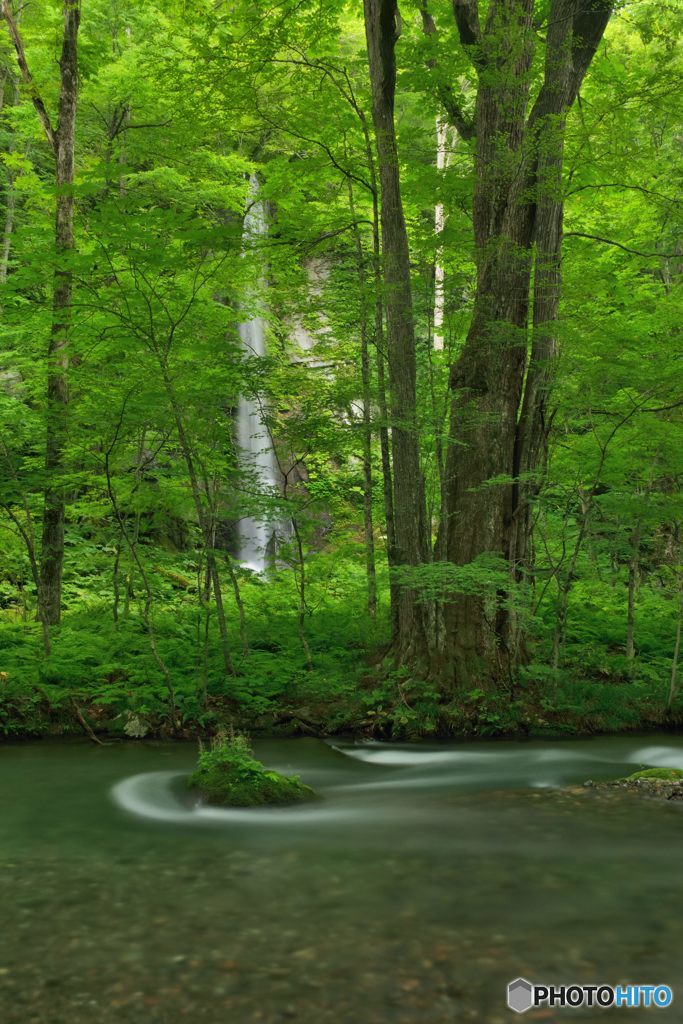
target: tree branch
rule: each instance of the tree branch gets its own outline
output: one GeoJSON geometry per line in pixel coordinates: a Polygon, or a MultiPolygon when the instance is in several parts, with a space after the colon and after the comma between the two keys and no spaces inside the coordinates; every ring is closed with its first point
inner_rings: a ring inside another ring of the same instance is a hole
{"type": "Polygon", "coordinates": [[[478,9],[478,0],[453,0],[453,11],[461,43],[468,52],[473,63],[478,68],[483,68],[484,62],[478,47],[481,41],[481,32],[478,9]]]}
{"type": "Polygon", "coordinates": [[[138,129],[150,129],[163,128],[168,126],[173,122],[170,118],[162,122],[136,123],[125,124],[121,123],[116,129],[113,138],[115,138],[123,132],[138,129]]]}
{"type": "Polygon", "coordinates": [[[565,196],[573,195],[582,191],[591,189],[614,188],[638,191],[646,195],[654,197],[675,205],[680,205],[683,200],[681,200],[647,188],[643,186],[623,183],[597,183],[580,185],[575,188],[568,191],[565,196]]]}
{"type": "Polygon", "coordinates": [[[572,56],[573,72],[568,106],[572,105],[605,31],[614,7],[613,0],[576,0],[575,11],[573,18],[572,56]]]}
{"type": "Polygon", "coordinates": [[[57,143],[56,136],[53,130],[48,112],[36,87],[28,65],[21,37],[16,23],[12,14],[8,0],[1,0],[0,14],[7,24],[11,40],[16,52],[17,60],[24,82],[28,89],[32,102],[42,124],[49,143],[56,156],[57,150],[57,143]]]}
{"type": "Polygon", "coordinates": [[[602,243],[617,247],[628,253],[647,258],[678,259],[683,258],[683,253],[669,253],[643,252],[626,246],[614,240],[607,239],[600,236],[574,231],[569,231],[564,233],[564,237],[578,237],[598,241],[602,243]]]}
{"type": "MultiPolygon", "coordinates": [[[[463,139],[467,140],[473,138],[475,130],[474,123],[466,117],[451,85],[445,82],[437,82],[436,87],[437,94],[449,121],[463,139]]],[[[437,27],[429,10],[427,0],[420,0],[420,10],[424,34],[428,37],[437,35],[437,27]]],[[[435,58],[427,59],[427,67],[431,72],[437,68],[437,62],[435,58]]]]}

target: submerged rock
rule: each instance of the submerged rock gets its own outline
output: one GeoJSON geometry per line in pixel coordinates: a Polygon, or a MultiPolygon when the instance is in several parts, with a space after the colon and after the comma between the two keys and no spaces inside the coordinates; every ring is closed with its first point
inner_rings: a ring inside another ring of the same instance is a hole
{"type": "Polygon", "coordinates": [[[662,800],[683,800],[683,770],[671,768],[647,768],[634,773],[632,775],[614,780],[596,783],[591,780],[585,783],[586,787],[601,793],[616,795],[620,793],[630,794],[662,800]]]}
{"type": "Polygon", "coordinates": [[[188,779],[189,788],[195,789],[210,803],[222,806],[243,807],[269,805],[284,805],[316,799],[318,795],[296,776],[285,776],[267,768],[253,756],[246,737],[240,735],[230,738],[221,735],[214,740],[210,750],[201,750],[197,768],[188,779]]]}

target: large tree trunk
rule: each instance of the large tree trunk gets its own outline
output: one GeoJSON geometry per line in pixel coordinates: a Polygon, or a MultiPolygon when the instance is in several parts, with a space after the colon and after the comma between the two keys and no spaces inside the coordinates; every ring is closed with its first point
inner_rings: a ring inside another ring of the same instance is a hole
{"type": "MultiPolygon", "coordinates": [[[[533,209],[520,174],[523,157],[524,129],[532,52],[531,37],[532,0],[493,0],[481,41],[481,57],[488,65],[481,75],[476,104],[476,177],[473,212],[477,265],[477,282],[472,322],[463,350],[451,369],[450,386],[452,393],[450,436],[446,467],[446,504],[443,517],[446,559],[458,565],[467,565],[486,552],[509,558],[507,537],[512,517],[510,477],[512,470],[517,414],[521,398],[526,354],[533,209]],[[509,482],[489,483],[496,478],[506,478],[509,482]]],[[[444,611],[450,676],[446,683],[463,685],[501,674],[501,644],[504,615],[494,597],[453,594],[444,611]]]]}
{"type": "MultiPolygon", "coordinates": [[[[416,566],[428,560],[428,545],[425,522],[424,488],[420,462],[416,404],[416,360],[408,243],[402,202],[394,120],[394,104],[396,79],[395,44],[400,33],[400,17],[394,0],[365,0],[365,22],[372,93],[372,103],[381,190],[381,220],[391,415],[394,496],[395,560],[397,567],[416,566]]],[[[397,593],[397,631],[395,653],[399,664],[410,663],[413,667],[429,659],[429,630],[427,609],[414,589],[403,585],[397,593]]]]}
{"type": "Polygon", "coordinates": [[[553,333],[560,297],[559,271],[562,221],[561,177],[565,114],[575,96],[607,23],[611,4],[600,0],[585,7],[580,0],[552,0],[548,21],[544,80],[536,102],[527,116],[533,40],[533,0],[491,0],[485,27],[480,30],[476,0],[455,0],[454,8],[462,42],[471,53],[479,74],[475,120],[476,142],[476,180],[473,213],[477,262],[477,285],[472,323],[465,345],[451,372],[452,406],[443,525],[447,561],[467,566],[482,556],[497,556],[509,568],[511,587],[487,592],[488,596],[452,593],[445,606],[448,686],[495,685],[512,680],[524,647],[509,599],[527,558],[531,501],[547,433],[547,394],[555,348],[553,333]],[[532,272],[534,276],[533,328],[530,359],[527,367],[529,312],[532,272]]]}

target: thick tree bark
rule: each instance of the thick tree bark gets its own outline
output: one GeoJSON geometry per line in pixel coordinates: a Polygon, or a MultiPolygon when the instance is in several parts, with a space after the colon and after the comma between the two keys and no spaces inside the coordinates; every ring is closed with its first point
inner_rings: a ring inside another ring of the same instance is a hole
{"type": "MultiPolygon", "coordinates": [[[[512,517],[510,482],[489,482],[510,477],[526,356],[533,207],[520,174],[532,52],[531,34],[532,0],[492,0],[483,34],[478,41],[479,60],[487,65],[481,73],[476,104],[476,178],[473,215],[477,263],[477,282],[472,322],[463,350],[451,369],[450,386],[452,392],[450,438],[446,464],[446,503],[443,515],[446,560],[466,566],[487,552],[509,557],[508,532],[512,517]]],[[[444,611],[450,684],[461,685],[503,675],[502,611],[494,598],[453,594],[444,611]]]]}
{"type": "MultiPolygon", "coordinates": [[[[372,93],[372,103],[381,190],[381,221],[392,433],[395,542],[395,561],[397,566],[417,566],[429,559],[425,519],[424,489],[420,461],[416,405],[416,357],[407,233],[402,203],[394,118],[394,103],[396,78],[395,45],[400,32],[400,16],[394,0],[365,0],[365,22],[372,93]]],[[[427,658],[430,650],[428,612],[415,590],[403,585],[397,593],[397,632],[395,651],[398,664],[415,664],[427,658]]]]}
{"type": "Polygon", "coordinates": [[[63,0],[64,24],[60,68],[60,86],[57,131],[53,130],[48,112],[33,82],[18,29],[7,0],[3,0],[1,10],[8,27],[21,73],[55,157],[56,210],[55,225],[56,266],[54,275],[52,324],[47,356],[47,425],[44,504],[42,531],[39,601],[39,617],[48,625],[58,624],[60,619],[64,544],[65,495],[63,474],[67,434],[69,347],[71,320],[73,275],[70,263],[74,247],[74,203],[73,190],[75,133],[78,89],[78,34],[80,19],[80,0],[63,0]]]}
{"type": "MultiPolygon", "coordinates": [[[[548,19],[544,81],[531,112],[527,114],[533,46],[533,0],[491,0],[484,29],[480,27],[476,0],[453,3],[461,40],[479,73],[475,118],[476,142],[476,181],[473,212],[477,265],[477,285],[471,329],[449,379],[452,392],[450,439],[446,470],[446,499],[442,527],[447,560],[466,566],[482,555],[498,555],[509,567],[512,585],[519,580],[527,559],[531,506],[548,431],[548,393],[556,347],[553,330],[559,307],[562,218],[561,182],[564,117],[576,94],[610,16],[610,3],[600,0],[584,6],[580,0],[553,0],[548,19]],[[529,312],[532,278],[534,287],[531,351],[527,366],[529,312]]],[[[508,683],[523,652],[523,640],[506,591],[486,598],[452,593],[445,608],[448,684],[457,686],[508,683]]]]}

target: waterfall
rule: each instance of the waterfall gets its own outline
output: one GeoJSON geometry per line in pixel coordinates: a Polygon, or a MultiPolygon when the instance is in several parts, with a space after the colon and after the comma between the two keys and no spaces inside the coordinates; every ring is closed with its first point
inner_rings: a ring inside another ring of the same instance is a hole
{"type": "MultiPolygon", "coordinates": [[[[270,435],[263,421],[263,405],[259,395],[250,396],[240,395],[237,413],[237,439],[241,467],[248,475],[250,487],[261,493],[272,493],[278,487],[278,470],[270,435]]],[[[239,562],[248,569],[261,573],[265,571],[275,527],[265,519],[246,515],[239,520],[237,555],[239,562]]],[[[253,173],[250,179],[250,204],[244,220],[243,240],[245,251],[267,234],[268,229],[265,205],[259,197],[259,182],[253,173]]],[[[246,357],[263,357],[265,353],[265,324],[262,317],[256,316],[239,324],[239,334],[246,357]]]]}
{"type": "MultiPolygon", "coordinates": [[[[438,243],[438,247],[435,254],[435,285],[433,318],[433,346],[435,350],[443,350],[444,344],[445,293],[444,289],[445,273],[443,262],[443,247],[440,240],[446,226],[445,208],[443,202],[439,201],[435,207],[435,235],[438,243]]],[[[455,129],[449,126],[441,117],[437,115],[436,124],[436,138],[437,142],[436,157],[436,163],[437,171],[442,172],[448,168],[454,148],[458,140],[458,135],[455,129]]]]}

